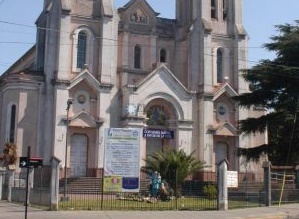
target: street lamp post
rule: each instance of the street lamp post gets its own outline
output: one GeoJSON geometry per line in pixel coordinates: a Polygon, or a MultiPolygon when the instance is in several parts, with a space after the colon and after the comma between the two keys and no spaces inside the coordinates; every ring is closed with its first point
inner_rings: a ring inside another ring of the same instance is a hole
{"type": "Polygon", "coordinates": [[[66,111],[67,111],[66,128],[66,137],[65,154],[65,159],[64,176],[64,192],[63,201],[68,201],[68,197],[66,197],[67,189],[67,166],[68,150],[68,136],[69,120],[69,112],[70,106],[72,103],[72,101],[70,100],[67,101],[67,106],[66,111]]]}

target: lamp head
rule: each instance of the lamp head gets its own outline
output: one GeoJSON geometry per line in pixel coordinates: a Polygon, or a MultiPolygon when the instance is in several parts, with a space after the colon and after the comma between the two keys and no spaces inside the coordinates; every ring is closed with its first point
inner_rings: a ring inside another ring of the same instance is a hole
{"type": "Polygon", "coordinates": [[[69,110],[71,104],[73,103],[72,100],[68,99],[67,104],[67,110],[69,110]]]}

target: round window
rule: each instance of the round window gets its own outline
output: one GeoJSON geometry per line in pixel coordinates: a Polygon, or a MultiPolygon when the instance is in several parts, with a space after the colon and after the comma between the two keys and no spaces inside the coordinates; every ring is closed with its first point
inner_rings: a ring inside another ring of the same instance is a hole
{"type": "Polygon", "coordinates": [[[222,117],[226,112],[226,108],[223,106],[219,106],[218,108],[218,112],[222,117]]]}
{"type": "Polygon", "coordinates": [[[80,94],[77,98],[78,103],[83,104],[86,102],[86,96],[82,94],[80,94]]]}

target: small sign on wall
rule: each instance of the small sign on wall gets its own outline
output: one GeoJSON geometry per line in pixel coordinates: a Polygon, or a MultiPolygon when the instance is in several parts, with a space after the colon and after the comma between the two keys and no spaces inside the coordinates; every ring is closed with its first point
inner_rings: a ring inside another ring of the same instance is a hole
{"type": "Polygon", "coordinates": [[[174,139],[174,131],[167,130],[153,129],[143,129],[143,137],[146,138],[161,138],[170,139],[174,139]]]}
{"type": "Polygon", "coordinates": [[[230,188],[237,188],[238,186],[238,172],[236,171],[227,171],[227,187],[230,188]]]}

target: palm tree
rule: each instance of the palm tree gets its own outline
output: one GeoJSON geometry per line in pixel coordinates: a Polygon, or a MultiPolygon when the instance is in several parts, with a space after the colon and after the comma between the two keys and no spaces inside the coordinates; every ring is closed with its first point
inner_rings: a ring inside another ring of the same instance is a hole
{"type": "Polygon", "coordinates": [[[197,160],[193,157],[194,152],[188,155],[182,149],[178,151],[174,149],[166,149],[162,151],[158,151],[151,155],[149,155],[143,160],[146,162],[146,166],[142,168],[142,171],[148,174],[150,174],[156,171],[160,173],[163,180],[168,183],[170,188],[174,190],[176,196],[180,196],[181,187],[185,179],[193,173],[202,169],[207,166],[201,160],[197,160]]]}

